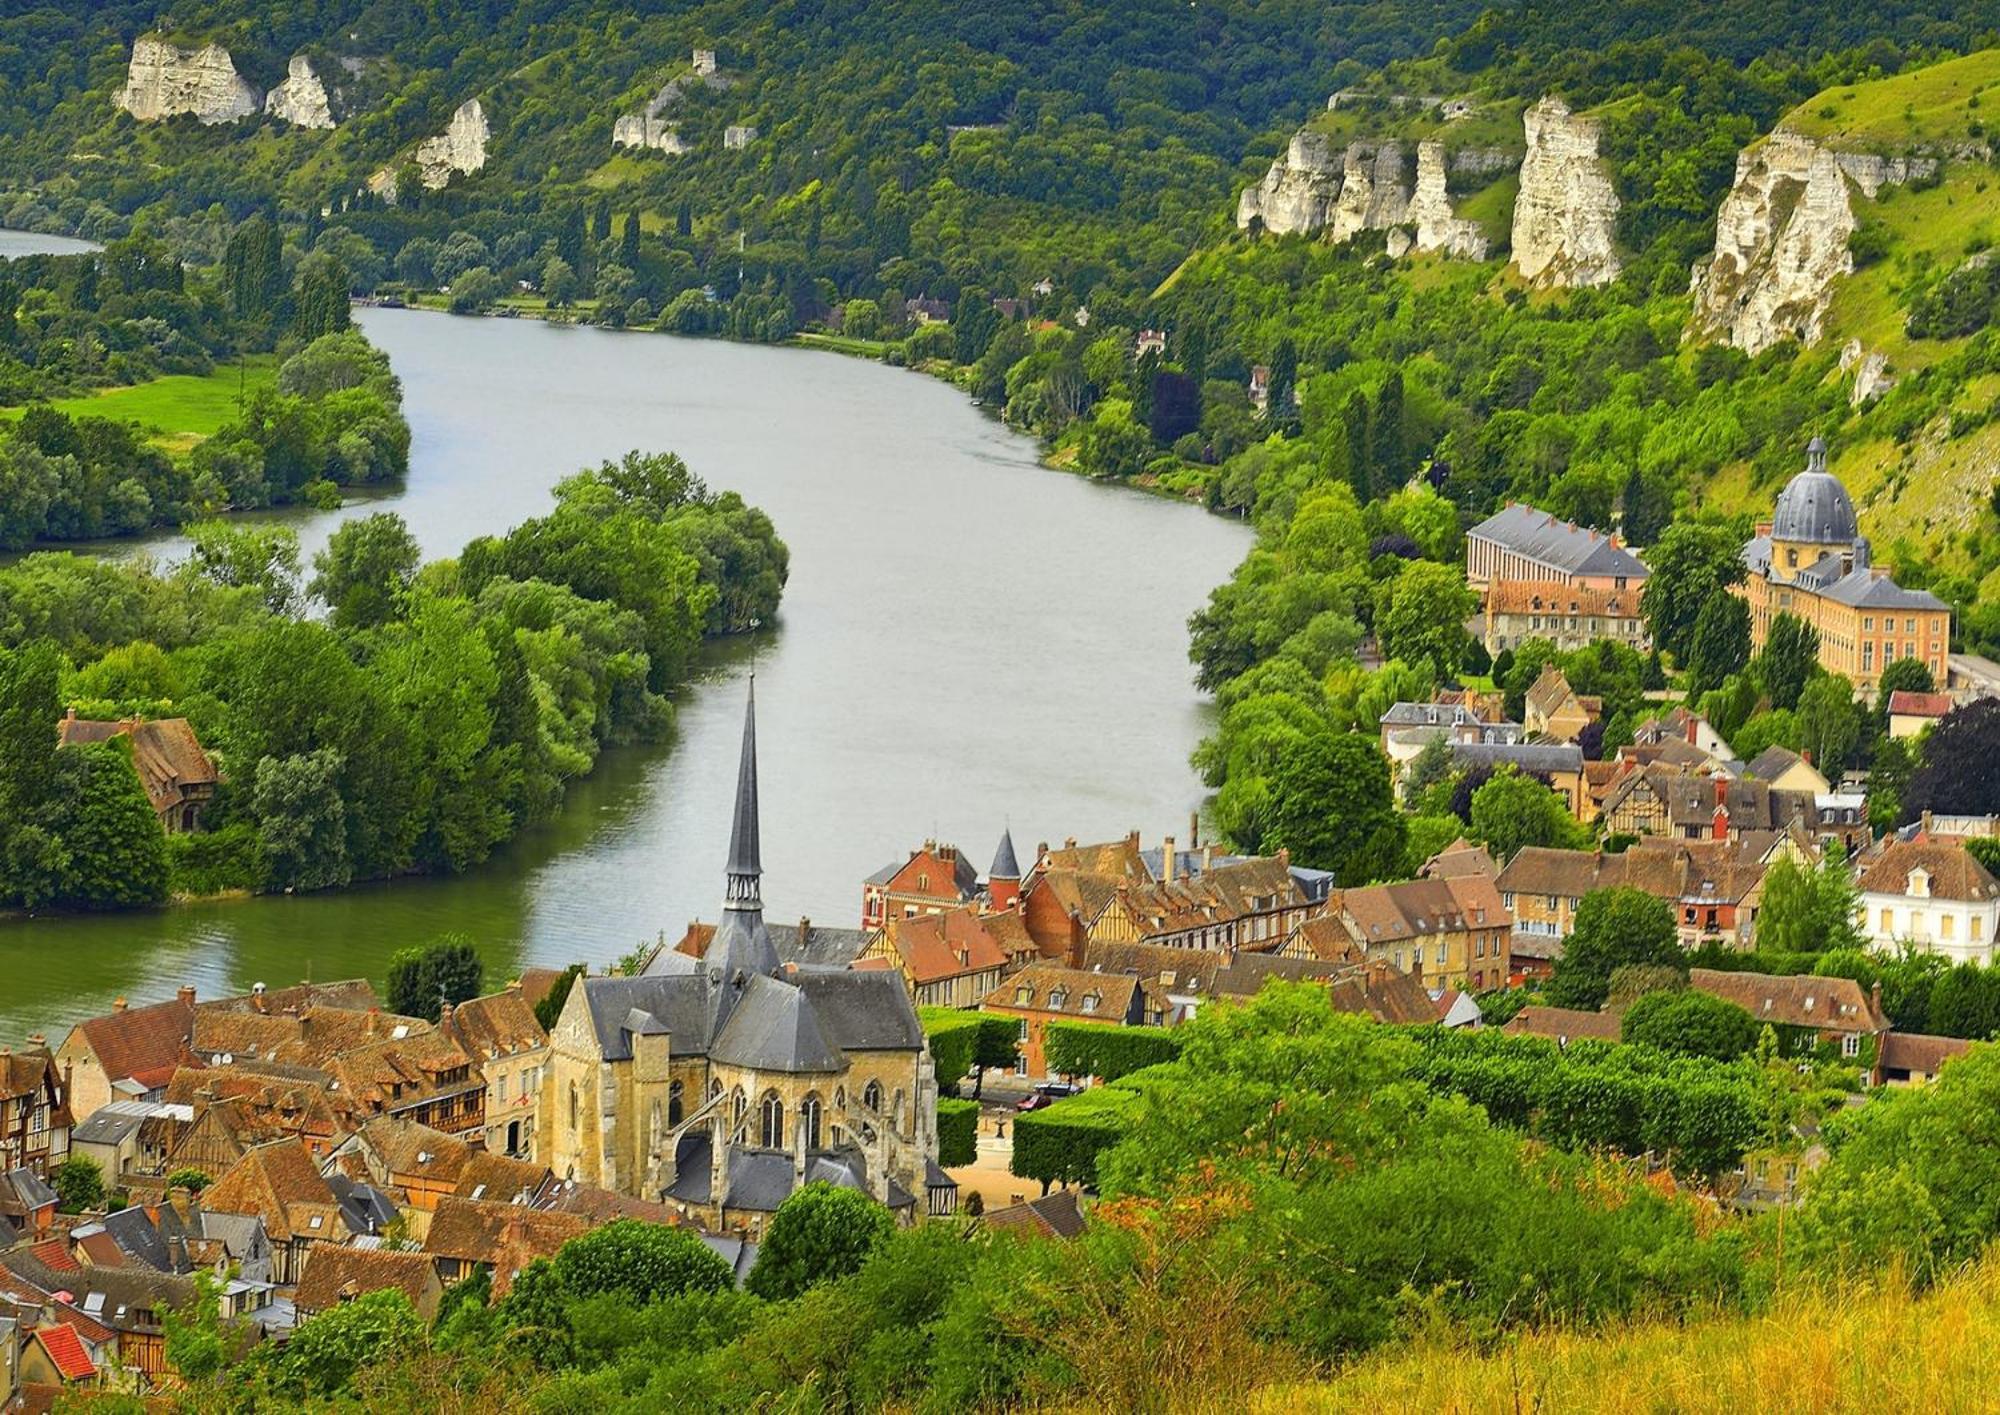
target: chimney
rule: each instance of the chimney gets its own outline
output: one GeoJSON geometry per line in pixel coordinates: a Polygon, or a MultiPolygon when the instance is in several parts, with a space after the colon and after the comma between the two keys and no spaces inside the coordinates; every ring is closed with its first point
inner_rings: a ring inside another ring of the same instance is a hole
{"type": "Polygon", "coordinates": [[[1203,846],[1202,870],[1204,874],[1212,872],[1214,866],[1214,845],[1210,843],[1203,846]]]}
{"type": "Polygon", "coordinates": [[[71,722],[75,721],[77,717],[77,713],[75,707],[69,707],[66,712],[66,720],[71,722]]]}
{"type": "Polygon", "coordinates": [[[1175,838],[1169,835],[1163,837],[1162,854],[1162,866],[1160,878],[1164,881],[1171,881],[1175,875],[1176,843],[1175,838]]]}
{"type": "Polygon", "coordinates": [[[196,999],[196,989],[191,985],[184,984],[177,990],[177,999],[183,1006],[192,1006],[196,999]]]}
{"type": "Polygon", "coordinates": [[[1190,851],[1198,849],[1200,841],[1200,821],[1198,809],[1190,812],[1187,842],[1190,851]]]}
{"type": "Polygon", "coordinates": [[[121,996],[115,999],[113,1005],[113,1013],[122,1013],[126,1011],[128,1006],[127,999],[121,996]]]}
{"type": "Polygon", "coordinates": [[[1878,1019],[1882,1014],[1882,990],[1881,983],[1878,978],[1871,986],[1871,1011],[1878,1019]]]}
{"type": "Polygon", "coordinates": [[[1291,856],[1288,847],[1281,846],[1277,852],[1277,859],[1282,867],[1289,869],[1291,856]]]}

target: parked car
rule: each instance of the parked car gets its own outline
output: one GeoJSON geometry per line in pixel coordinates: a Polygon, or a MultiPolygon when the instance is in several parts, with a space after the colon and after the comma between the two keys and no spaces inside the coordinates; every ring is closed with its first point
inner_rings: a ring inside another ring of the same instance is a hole
{"type": "Polygon", "coordinates": [[[1041,1109],[1053,1104],[1057,1100],[1078,1094],[1082,1088],[1068,1083],[1055,1082],[1038,1085],[1034,1091],[1020,1101],[1016,1108],[1020,1111],[1032,1111],[1041,1109]]]}

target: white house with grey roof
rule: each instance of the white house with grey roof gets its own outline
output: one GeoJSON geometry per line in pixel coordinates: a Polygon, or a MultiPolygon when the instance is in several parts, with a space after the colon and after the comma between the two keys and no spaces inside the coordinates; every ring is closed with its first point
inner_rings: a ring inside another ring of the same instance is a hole
{"type": "Polygon", "coordinates": [[[760,1235],[771,1212],[806,1182],[825,1182],[866,1192],[906,1219],[954,1207],[955,1187],[936,1165],[936,1081],[923,1032],[900,976],[892,970],[859,971],[781,956],[763,917],[753,690],[746,714],[722,913],[699,958],[678,950],[655,953],[640,976],[578,979],[553,1032],[540,1104],[538,1153],[556,1174],[668,1205],[706,1228],[760,1235]]]}

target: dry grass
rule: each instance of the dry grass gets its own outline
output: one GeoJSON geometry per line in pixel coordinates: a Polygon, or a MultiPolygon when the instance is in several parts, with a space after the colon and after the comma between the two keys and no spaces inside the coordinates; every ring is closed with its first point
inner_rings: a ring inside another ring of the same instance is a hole
{"type": "Polygon", "coordinates": [[[1761,1317],[1707,1319],[1687,1324],[1639,1324],[1602,1333],[1546,1332],[1525,1336],[1485,1355],[1444,1340],[1421,1341],[1397,1354],[1363,1363],[1321,1385],[1268,1388],[1238,1407],[1271,1412],[1401,1411],[1480,1412],[1561,1411],[1649,1412],[1834,1411],[1990,1411],[2000,1397],[2000,1260],[1996,1258],[1914,1300],[1896,1284],[1792,1293],[1761,1317]]]}

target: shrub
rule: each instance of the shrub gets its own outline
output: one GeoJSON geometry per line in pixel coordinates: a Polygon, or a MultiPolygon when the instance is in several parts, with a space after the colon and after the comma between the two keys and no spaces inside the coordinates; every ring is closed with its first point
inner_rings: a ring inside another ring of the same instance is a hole
{"type": "Polygon", "coordinates": [[[896,1228],[891,1212],[866,1193],[816,1182],[797,1190],[780,1204],[764,1236],[755,1266],[745,1283],[749,1291],[768,1300],[782,1300],[798,1296],[812,1286],[856,1272],[896,1228]]]}
{"type": "Polygon", "coordinates": [[[977,1130],[980,1108],[978,1101],[943,1098],[938,1102],[937,1119],[939,1146],[939,1164],[947,1168],[960,1167],[974,1163],[977,1157],[977,1130]]]}
{"type": "Polygon", "coordinates": [[[1053,1183],[1095,1184],[1098,1154],[1123,1138],[1131,1122],[1130,1110],[1138,1094],[1111,1086],[1102,1085],[1038,1111],[1025,1113],[1016,1119],[1011,1172],[1020,1177],[1042,1181],[1045,1190],[1053,1183]]]}
{"type": "Polygon", "coordinates": [[[1055,1022],[1048,1024],[1044,1033],[1045,1056],[1052,1072],[1065,1075],[1094,1076],[1106,1081],[1115,1081],[1145,1067],[1178,1059],[1181,1044],[1174,1031],[1159,1027],[1129,1027],[1103,1023],[1055,1022]]]}

